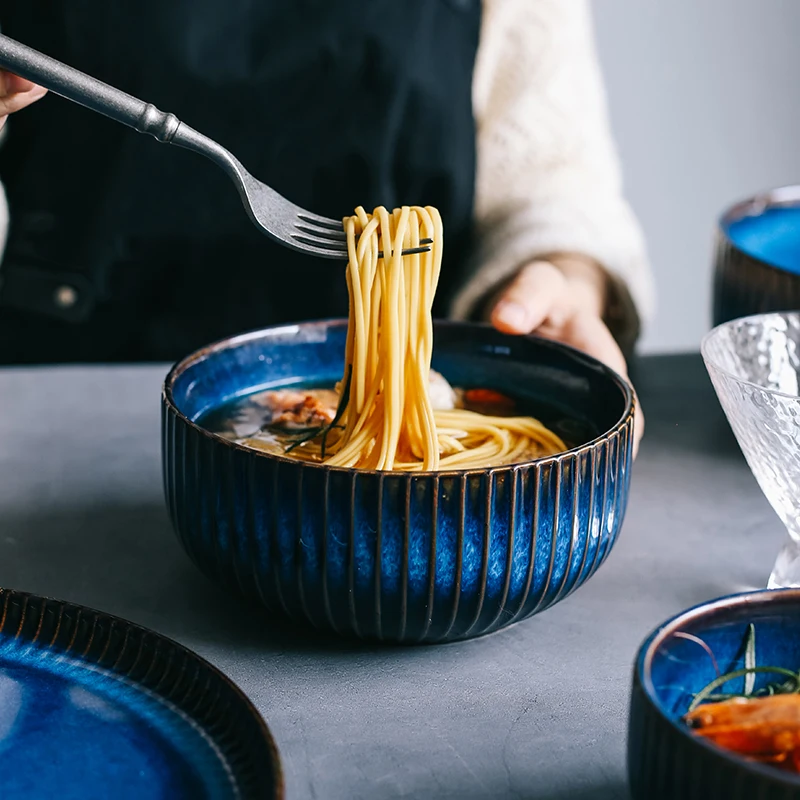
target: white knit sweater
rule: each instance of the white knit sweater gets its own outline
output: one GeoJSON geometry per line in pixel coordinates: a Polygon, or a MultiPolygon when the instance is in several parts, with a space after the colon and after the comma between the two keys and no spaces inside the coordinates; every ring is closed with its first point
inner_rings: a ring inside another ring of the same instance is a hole
{"type": "Polygon", "coordinates": [[[627,285],[642,319],[649,318],[654,303],[651,276],[641,230],[622,194],[620,169],[609,126],[604,89],[594,43],[588,0],[483,0],[484,16],[473,86],[473,99],[478,135],[476,202],[478,248],[472,267],[472,276],[456,298],[452,310],[454,317],[467,317],[482,298],[526,262],[538,256],[564,251],[581,253],[594,258],[627,285]]]}
{"type": "MultiPolygon", "coordinates": [[[[620,171],[609,127],[603,86],[594,45],[588,0],[483,0],[484,12],[473,86],[473,97],[477,131],[476,217],[478,244],[468,280],[453,302],[452,316],[467,318],[484,296],[532,258],[554,252],[577,252],[592,257],[625,282],[641,315],[646,319],[652,307],[652,288],[642,235],[632,212],[622,196],[620,171]]],[[[8,208],[0,186],[0,255],[5,242],[8,224],[8,208]]]]}

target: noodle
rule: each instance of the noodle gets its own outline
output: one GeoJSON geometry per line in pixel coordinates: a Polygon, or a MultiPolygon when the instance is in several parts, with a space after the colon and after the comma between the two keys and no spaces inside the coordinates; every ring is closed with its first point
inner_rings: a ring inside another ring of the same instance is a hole
{"type": "Polygon", "coordinates": [[[360,208],[344,221],[349,257],[346,275],[349,298],[349,318],[345,351],[345,374],[340,384],[341,402],[335,423],[329,430],[291,451],[293,456],[307,460],[320,460],[331,466],[368,469],[410,471],[485,467],[518,462],[568,449],[561,439],[532,417],[494,417],[463,409],[433,410],[428,386],[433,348],[432,306],[441,268],[443,229],[439,211],[430,207],[404,207],[390,212],[381,206],[370,215],[360,208]],[[421,239],[433,239],[429,253],[402,255],[402,249],[418,247],[421,239]]]}

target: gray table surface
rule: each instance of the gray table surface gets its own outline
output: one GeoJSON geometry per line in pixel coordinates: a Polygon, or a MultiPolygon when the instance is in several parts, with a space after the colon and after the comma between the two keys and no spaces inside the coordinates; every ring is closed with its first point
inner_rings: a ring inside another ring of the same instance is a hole
{"type": "Polygon", "coordinates": [[[726,593],[764,586],[784,533],[739,454],[698,356],[644,358],[634,375],[647,417],[647,434],[635,467],[630,504],[621,538],[605,565],[589,583],[554,608],[494,635],[468,643],[402,649],[369,647],[312,638],[277,623],[233,596],[222,598],[188,561],[171,531],[162,498],[159,457],[159,390],[165,367],[76,367],[0,370],[0,585],[89,605],[143,624],[178,640],[213,662],[243,688],[266,718],[282,754],[288,799],[481,798],[608,800],[627,797],[624,756],[631,666],[639,642],[660,621],[688,606],[726,593]]]}

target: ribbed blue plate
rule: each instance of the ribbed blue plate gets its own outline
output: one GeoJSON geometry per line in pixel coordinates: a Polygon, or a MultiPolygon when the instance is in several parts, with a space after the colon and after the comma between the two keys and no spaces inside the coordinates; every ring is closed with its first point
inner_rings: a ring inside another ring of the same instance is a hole
{"type": "Polygon", "coordinates": [[[154,633],[96,611],[22,593],[0,590],[0,797],[4,800],[34,800],[57,797],[63,800],[183,798],[217,800],[232,798],[279,798],[283,794],[278,754],[264,723],[244,695],[216,669],[186,649],[154,633]]]}

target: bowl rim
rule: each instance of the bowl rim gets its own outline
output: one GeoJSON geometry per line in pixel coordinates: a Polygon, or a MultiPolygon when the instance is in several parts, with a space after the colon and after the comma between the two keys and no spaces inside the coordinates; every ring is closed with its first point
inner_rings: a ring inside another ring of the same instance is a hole
{"type": "Polygon", "coordinates": [[[669,725],[687,740],[740,769],[746,769],[773,781],[783,781],[787,786],[800,787],[800,775],[786,773],[771,767],[747,760],[692,734],[689,728],[667,715],[658,699],[652,679],[652,662],[659,647],[684,626],[706,618],[712,618],[722,612],[764,606],[769,603],[792,603],[800,606],[800,588],[750,590],[726,595],[693,606],[664,621],[645,638],[637,653],[635,661],[635,676],[648,702],[669,725]]]}
{"type": "Polygon", "coordinates": [[[793,271],[751,253],[743,248],[731,238],[729,231],[731,224],[742,220],[748,217],[758,216],[768,209],[800,206],[800,184],[788,184],[757,192],[744,199],[736,201],[725,208],[717,217],[717,231],[729,246],[763,268],[785,275],[796,275],[793,271]]]}
{"type": "MultiPolygon", "coordinates": [[[[177,362],[171,367],[162,384],[162,403],[184,423],[204,436],[233,449],[272,461],[337,473],[379,476],[436,477],[459,477],[467,475],[489,475],[535,466],[557,464],[578,454],[591,451],[613,437],[618,437],[622,430],[631,426],[637,403],[635,393],[629,381],[603,362],[573,347],[535,335],[524,336],[550,349],[566,351],[574,358],[585,361],[595,368],[599,367],[621,392],[624,400],[624,408],[620,417],[611,427],[588,442],[559,453],[532,460],[497,466],[429,471],[370,470],[346,467],[330,466],[323,463],[308,462],[281,455],[276,455],[239,444],[207,430],[192,420],[178,408],[173,395],[173,386],[178,377],[191,366],[217,352],[236,347],[246,342],[259,339],[268,334],[277,336],[282,332],[294,332],[301,328],[347,326],[347,318],[328,318],[264,327],[221,339],[198,349],[177,362]]],[[[490,324],[436,319],[434,323],[435,327],[469,327],[493,329],[490,324]]],[[[516,338],[511,335],[497,332],[501,336],[516,338]]]]}
{"type": "Polygon", "coordinates": [[[796,316],[800,323],[800,309],[796,310],[791,310],[763,312],[736,318],[716,325],[701,338],[700,351],[707,370],[714,370],[738,383],[778,397],[800,401],[800,395],[784,392],[766,387],[756,382],[741,377],[721,366],[717,362],[710,354],[710,344],[712,339],[724,329],[749,322],[754,323],[770,317],[779,317],[796,316]]]}

